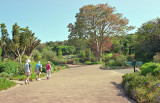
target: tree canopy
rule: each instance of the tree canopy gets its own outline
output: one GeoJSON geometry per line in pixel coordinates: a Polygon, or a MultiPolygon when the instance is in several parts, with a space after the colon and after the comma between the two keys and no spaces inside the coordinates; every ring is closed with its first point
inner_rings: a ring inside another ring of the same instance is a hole
{"type": "Polygon", "coordinates": [[[9,38],[9,35],[7,31],[6,27],[4,23],[2,23],[1,26],[1,35],[2,33],[1,40],[2,56],[2,61],[5,54],[5,57],[7,53],[11,56],[12,53],[14,56],[14,58],[18,58],[19,62],[23,61],[21,60],[23,55],[26,54],[28,56],[30,56],[34,49],[39,45],[41,40],[37,39],[37,37],[35,37],[35,33],[32,33],[31,29],[30,31],[29,28],[30,27],[22,28],[16,23],[13,25],[12,32],[12,39],[9,38]]]}
{"type": "Polygon", "coordinates": [[[155,54],[155,53],[160,51],[160,18],[158,18],[147,22],[143,24],[142,25],[138,30],[136,33],[135,51],[136,58],[138,58],[146,62],[147,61],[151,60],[155,54]]]}
{"type": "Polygon", "coordinates": [[[68,26],[70,34],[69,36],[69,40],[72,39],[78,38],[79,39],[87,39],[95,43],[96,45],[98,57],[98,60],[101,61],[102,52],[103,50],[103,45],[105,41],[106,43],[106,38],[110,37],[109,36],[124,34],[129,30],[133,29],[133,27],[131,26],[127,26],[129,21],[127,18],[123,17],[122,18],[122,14],[116,12],[115,8],[110,6],[107,4],[99,4],[97,5],[86,5],[81,8],[80,7],[80,12],[76,14],[76,21],[74,25],[71,22],[68,26]]]}

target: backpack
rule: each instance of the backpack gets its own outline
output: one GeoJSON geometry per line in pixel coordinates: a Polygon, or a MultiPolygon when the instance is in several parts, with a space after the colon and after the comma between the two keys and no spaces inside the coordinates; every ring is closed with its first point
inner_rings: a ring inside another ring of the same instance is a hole
{"type": "Polygon", "coordinates": [[[40,71],[41,73],[42,71],[42,66],[39,62],[37,65],[36,63],[36,69],[40,71]]]}
{"type": "Polygon", "coordinates": [[[47,64],[46,67],[47,70],[51,70],[51,68],[50,64],[47,64]]]}
{"type": "Polygon", "coordinates": [[[25,72],[30,72],[29,63],[26,63],[25,66],[25,72]]]}
{"type": "Polygon", "coordinates": [[[42,71],[42,65],[40,65],[39,70],[41,73],[42,71]]]}

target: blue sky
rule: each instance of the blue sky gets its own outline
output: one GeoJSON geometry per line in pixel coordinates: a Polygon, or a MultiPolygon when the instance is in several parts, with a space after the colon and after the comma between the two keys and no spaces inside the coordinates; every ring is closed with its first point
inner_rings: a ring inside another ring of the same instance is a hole
{"type": "Polygon", "coordinates": [[[79,8],[80,8],[85,5],[92,4],[96,5],[97,4],[103,3],[107,3],[111,6],[115,7],[118,13],[122,13],[125,18],[129,19],[129,25],[136,26],[136,27],[137,28],[129,33],[134,33],[137,29],[139,27],[145,22],[154,19],[158,17],[160,17],[160,0],[0,0],[0,23],[5,23],[7,27],[8,31],[8,32],[11,36],[12,26],[16,21],[20,27],[24,27],[29,26],[30,29],[35,33],[38,38],[42,40],[42,44],[43,43],[47,41],[60,41],[67,40],[69,34],[67,26],[70,23],[74,23],[75,21],[75,14],[79,12],[79,8]]]}

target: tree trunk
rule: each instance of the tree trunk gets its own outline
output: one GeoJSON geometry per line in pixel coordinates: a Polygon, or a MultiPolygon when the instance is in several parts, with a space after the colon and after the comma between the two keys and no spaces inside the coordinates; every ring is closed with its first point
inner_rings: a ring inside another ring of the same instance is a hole
{"type": "Polygon", "coordinates": [[[20,54],[19,59],[20,64],[22,61],[22,56],[20,54]]]}
{"type": "Polygon", "coordinates": [[[98,61],[101,62],[102,61],[101,57],[102,59],[102,51],[99,46],[98,41],[96,47],[97,45],[97,49],[98,61]]]}
{"type": "Polygon", "coordinates": [[[0,62],[4,62],[4,57],[2,55],[1,59],[2,61],[0,62]]]}
{"type": "Polygon", "coordinates": [[[100,49],[98,52],[98,61],[101,62],[102,62],[102,51],[100,49]]]}

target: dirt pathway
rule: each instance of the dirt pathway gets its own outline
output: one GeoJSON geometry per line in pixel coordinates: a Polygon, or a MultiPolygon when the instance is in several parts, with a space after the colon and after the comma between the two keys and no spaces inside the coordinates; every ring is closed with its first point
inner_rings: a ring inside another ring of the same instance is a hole
{"type": "Polygon", "coordinates": [[[50,80],[46,80],[46,78],[45,78],[40,81],[36,81],[26,85],[24,85],[4,91],[5,92],[0,92],[0,103],[133,103],[125,96],[123,91],[120,86],[120,85],[122,78],[122,74],[111,70],[103,70],[99,69],[99,65],[94,65],[90,66],[81,66],[73,67],[73,66],[70,68],[53,74],[51,79],[50,80]]]}

